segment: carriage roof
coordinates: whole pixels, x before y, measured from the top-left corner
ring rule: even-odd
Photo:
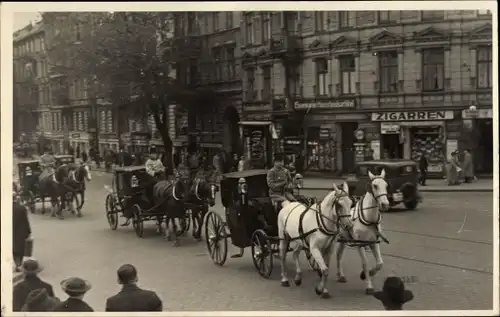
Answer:
[[[24,166],[36,164],[39,164],[39,161],[37,160],[25,160],[27,161],[22,161],[17,164],[19,166]]]
[[[131,173],[136,172],[145,171],[145,166],[141,165],[142,166],[132,166],[116,167],[115,172],[116,173]]]
[[[416,162],[411,160],[391,159],[381,159],[379,160],[374,160],[357,163],[356,166],[373,166],[390,167],[388,168],[394,167],[394,168],[411,165],[413,166],[417,164]]]
[[[224,178],[244,178],[258,176],[267,176],[268,170],[264,169],[252,169],[254,170],[249,170],[234,172],[228,173],[223,175]]]

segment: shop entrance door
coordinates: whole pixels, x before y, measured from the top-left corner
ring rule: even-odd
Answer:
[[[341,123],[342,131],[342,173],[349,173],[353,172],[355,164],[355,151],[354,147],[355,137],[355,132],[358,127],[358,123],[354,122],[347,122]]]
[[[382,134],[382,145],[381,158],[384,159],[388,159],[403,158],[403,146],[400,142],[400,138],[399,134]]]
[[[493,173],[493,124],[492,120],[476,120],[476,124],[479,137],[477,138],[478,142],[478,147],[477,156],[476,158],[473,151],[472,155],[473,159],[477,174],[478,173]]]

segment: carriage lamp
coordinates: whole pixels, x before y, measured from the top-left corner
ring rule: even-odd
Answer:
[[[303,188],[303,177],[300,173],[296,174],[295,179],[295,183],[297,188],[299,189]]]
[[[238,192],[241,194],[246,194],[248,190],[247,184],[245,179],[244,178],[240,178],[238,181]]]
[[[131,179],[131,188],[137,188],[139,185],[139,181],[137,177],[136,176],[132,176]]]

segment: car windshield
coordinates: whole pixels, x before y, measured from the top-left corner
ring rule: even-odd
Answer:
[[[358,166],[357,171],[357,176],[368,176],[368,171],[375,175],[379,175],[382,171],[382,169],[385,169],[387,176],[389,172],[390,173],[389,169],[385,166],[373,165],[364,165],[362,166]]]

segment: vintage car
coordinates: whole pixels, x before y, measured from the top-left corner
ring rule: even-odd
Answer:
[[[349,177],[346,181],[349,187],[349,192],[353,195],[355,199],[360,197],[366,193],[366,186],[369,180],[368,173],[369,171],[378,176],[384,168],[386,175],[386,180],[388,183],[388,196],[391,206],[395,206],[402,203],[407,209],[412,210],[416,208],[418,203],[422,201],[421,196],[418,190],[418,182],[419,174],[416,162],[410,160],[392,159],[387,160],[377,160],[367,161],[356,164],[355,170],[355,174]]]
[[[75,159],[74,156],[70,155],[54,155],[54,157],[56,161],[56,166],[59,166],[63,164],[68,164],[75,163]]]

